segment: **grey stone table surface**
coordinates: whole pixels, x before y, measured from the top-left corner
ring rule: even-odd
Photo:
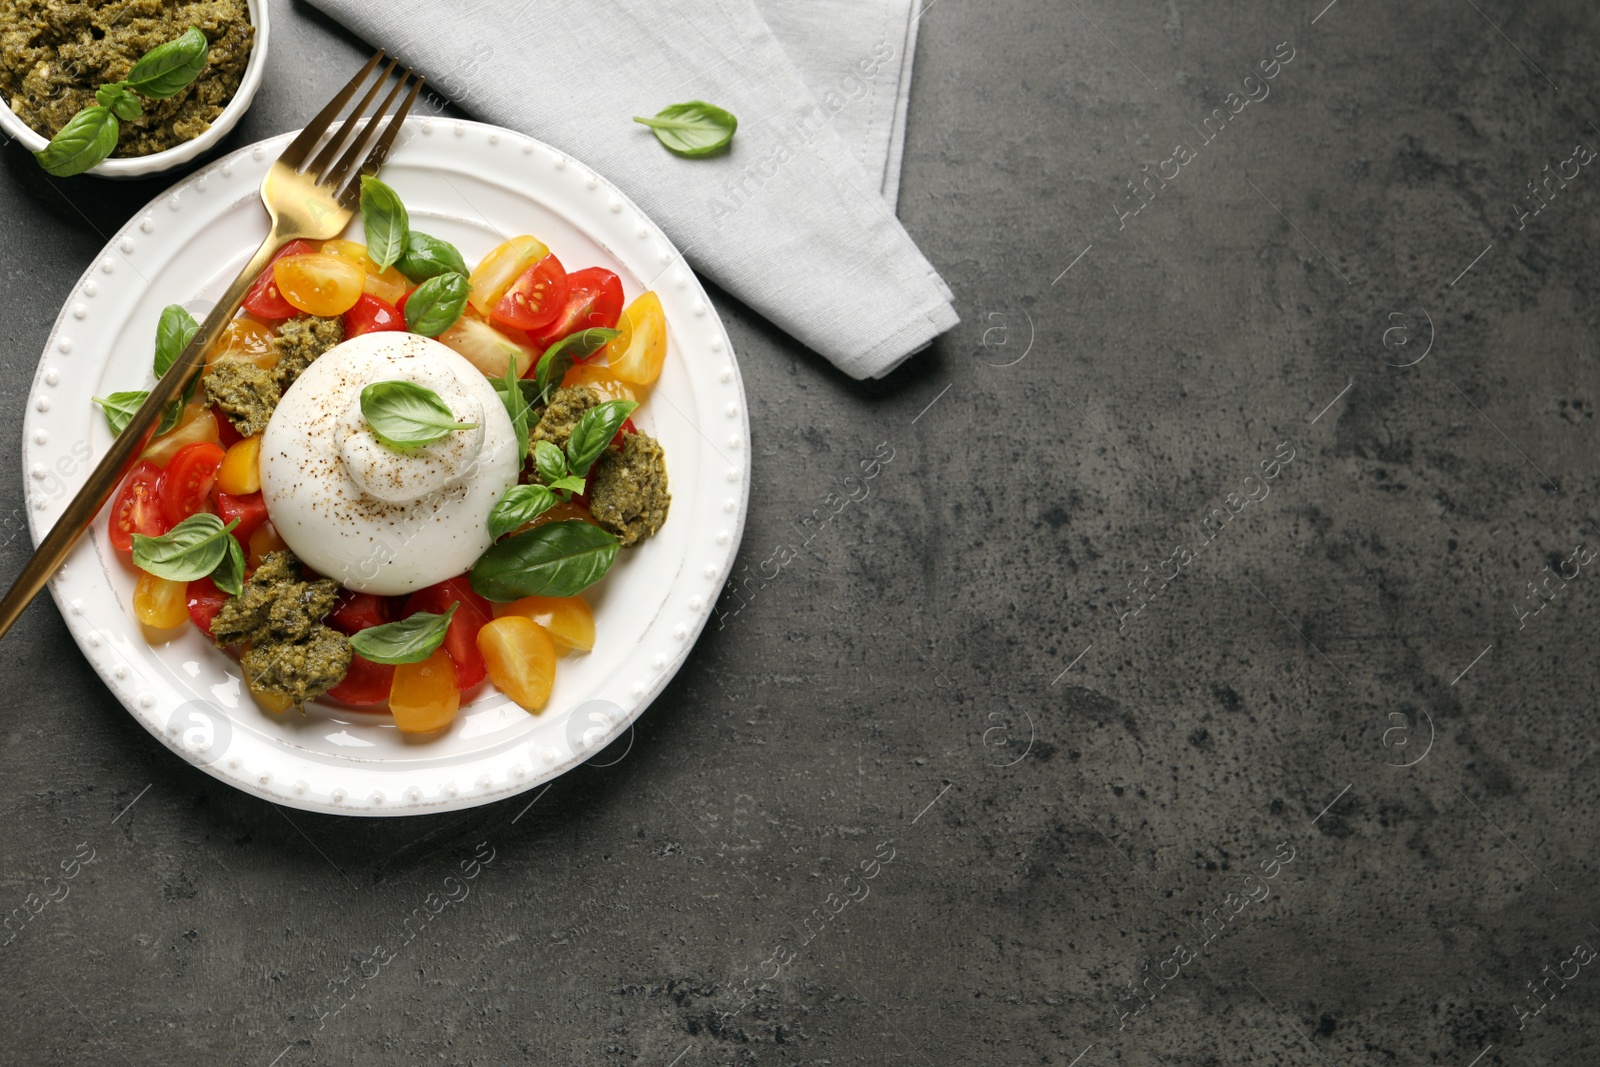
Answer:
[[[977,2],[936,0],[922,18],[899,214],[956,291],[964,324],[883,383],[855,384],[719,293],[747,383],[755,447],[751,512],[735,579],[686,666],[629,737],[539,794],[449,816],[359,822],[280,809],[216,783],[145,735],[89,669],[46,600],[0,646],[0,909],[6,911],[3,1061],[16,1063],[463,1064],[1321,1064],[1540,1065],[1600,1063],[1596,709],[1597,278],[1594,76],[1600,11],[1581,1]],[[72,284],[110,233],[164,185],[48,181],[13,144],[0,174],[0,411],[14,428],[46,334]],[[274,0],[275,56],[258,101],[229,147],[298,125],[360,62],[364,47],[301,4]],[[25,559],[18,431],[0,436],[5,573]],[[863,499],[832,515],[845,476],[878,451],[893,453]]]

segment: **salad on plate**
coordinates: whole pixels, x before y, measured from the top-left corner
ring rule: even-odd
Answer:
[[[626,305],[620,277],[598,266],[569,271],[536,236],[504,240],[470,269],[452,244],[414,229],[396,191],[370,176],[361,185],[364,244],[343,239],[286,244],[254,283],[190,391],[170,408],[119,489],[107,516],[110,544],[137,574],[131,609],[154,644],[192,625],[239,659],[243,679],[259,705],[276,714],[317,699],[391,715],[402,733],[431,734],[450,726],[465,695],[490,683],[532,714],[546,707],[560,656],[592,650],[596,623],[582,592],[602,579],[622,551],[659,532],[671,506],[664,452],[634,421],[666,359],[667,327],[659,298],[648,290]],[[199,326],[180,304],[160,316],[152,367],[158,378],[172,366]],[[147,394],[134,390],[94,398],[119,433]]]

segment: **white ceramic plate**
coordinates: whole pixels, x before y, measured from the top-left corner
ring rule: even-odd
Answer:
[[[506,237],[529,232],[543,239],[571,270],[598,264],[619,274],[629,301],[648,288],[660,294],[671,338],[665,368],[636,420],[664,446],[673,500],[668,520],[656,537],[621,553],[609,576],[586,594],[595,610],[598,638],[591,654],[562,658],[550,704],[538,717],[528,714],[487,684],[444,735],[420,741],[401,736],[387,717],[313,703],[305,715],[274,716],[258,708],[243,687],[238,664],[189,626],[164,646],[151,647],[130,610],[136,572],[109,547],[104,514],[49,586],[73,637],[113,693],[148,730],[185,759],[225,782],[274,802],[310,810],[375,817],[467,808],[521,792],[571,769],[628,729],[676,672],[707,620],[737,551],[748,502],[749,432],[743,387],[724,328],[690,269],[662,232],[607,180],[542,142],[485,124],[414,118],[382,174],[406,202],[414,227],[454,242],[471,264]],[[162,306],[181,302],[200,318],[265,235],[267,220],[256,190],[292,133],[241,150],[190,177],[153,202],[116,234],[74,288],[51,333],[28,400],[23,454],[30,524],[36,542],[55,520],[111,438],[92,396],[149,385],[156,324]],[[44,666],[30,684],[50,685]],[[359,218],[348,235],[361,240]]]

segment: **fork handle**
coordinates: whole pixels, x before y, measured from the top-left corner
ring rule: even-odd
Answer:
[[[293,235],[282,235],[276,226],[223,294],[171,368],[160,379],[46,535],[0,602],[0,634],[2,638],[68,555],[139,456],[164,411],[203,371],[207,352],[235,314],[249,288],[275,254]]]

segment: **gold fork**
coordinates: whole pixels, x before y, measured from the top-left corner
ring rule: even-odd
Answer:
[[[233,317],[249,288],[283,246],[295,239],[319,240],[335,238],[349,224],[359,203],[359,176],[374,174],[386,157],[423,83],[407,69],[370,116],[358,122],[397,66],[394,59],[313,159],[311,153],[385,55],[380,50],[342,90],[313,118],[271,166],[259,190],[271,222],[269,234],[213,308],[174,364],[160,379],[48,533],[0,602],[0,637],[5,634],[67,556],[139,456],[163,411],[195,381],[205,365],[205,355]],[[383,118],[409,84],[409,91],[386,125]]]

